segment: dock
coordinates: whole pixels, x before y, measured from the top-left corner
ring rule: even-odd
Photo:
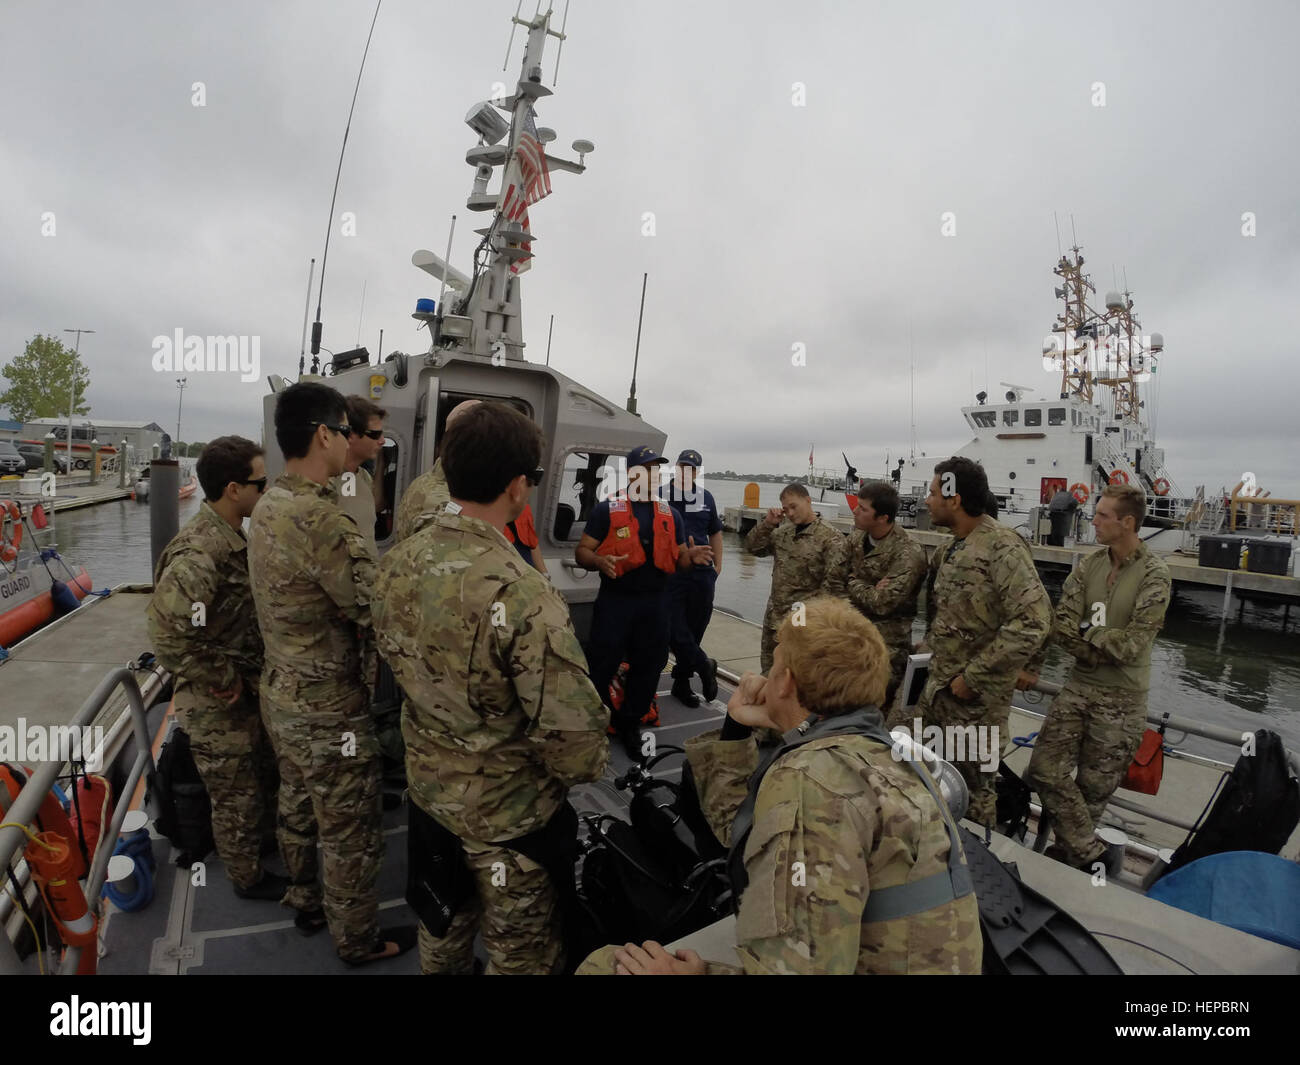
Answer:
[[[11,725],[20,717],[30,726],[61,726],[70,722],[109,671],[133,663],[152,646],[147,627],[146,607],[153,589],[148,585],[120,585],[108,597],[88,596],[76,610],[49,624],[9,648],[9,657],[0,664],[0,691],[4,691],[0,724]],[[109,700],[95,722],[110,732],[128,706],[121,690]],[[162,670],[138,672],[137,679],[149,702],[150,692],[162,688]]]
[[[0,481],[0,499],[17,498],[25,505],[39,501],[46,511],[61,512],[133,497],[134,484],[127,488],[119,487],[116,476],[93,485],[83,476],[68,480],[63,474],[56,478],[54,494],[50,496],[25,493],[19,494],[17,486],[22,484],[22,479]]]
[[[1241,600],[1240,609],[1249,600],[1258,600],[1283,607],[1285,627],[1292,606],[1300,606],[1300,577],[1201,566],[1196,557],[1164,553],[1163,558],[1169,568],[1174,588],[1199,588],[1223,593],[1222,617],[1226,617],[1232,609],[1232,598],[1234,594]],[[1074,568],[1083,557],[1097,549],[1096,544],[1077,544],[1060,547],[1026,542],[1039,569],[1065,574]],[[754,523],[764,518],[767,510],[760,508],[726,507],[722,521],[725,529],[739,533],[747,533]],[[928,558],[935,547],[950,540],[946,532],[908,528],[908,534],[925,547]],[[854,526],[851,518],[836,517],[825,519],[831,527],[844,534],[851,532]]]

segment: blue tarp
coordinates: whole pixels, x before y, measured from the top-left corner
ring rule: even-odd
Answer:
[[[1273,854],[1250,851],[1233,851],[1206,856],[1163,877],[1148,891],[1148,896],[1166,904],[1274,942],[1300,950],[1300,865]]]

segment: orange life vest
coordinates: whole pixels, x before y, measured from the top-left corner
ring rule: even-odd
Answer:
[[[518,539],[525,547],[533,549],[538,547],[539,542],[534,523],[530,505],[526,504],[524,510],[513,523],[518,533]],[[505,536],[509,542],[514,543],[516,539],[508,523],[505,529]]]
[[[639,535],[639,525],[626,499],[610,500],[610,528],[604,540],[596,549],[597,555],[626,555],[625,560],[617,564],[616,572],[619,576],[644,564],[646,559]],[[672,509],[667,502],[660,500],[654,502],[653,534],[654,538],[654,565],[670,575],[677,570],[678,547],[675,536],[675,525]]]

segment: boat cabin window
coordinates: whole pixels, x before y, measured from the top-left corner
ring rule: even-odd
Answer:
[[[461,403],[471,399],[505,403],[513,407],[530,420],[536,421],[531,405],[520,398],[457,392],[453,391],[443,391],[439,394],[436,426],[434,440],[441,440],[447,417],[453,409]]]
[[[996,423],[996,412],[990,411],[979,411],[972,412],[971,416],[973,423],[976,427],[983,427],[985,428],[994,427]]]
[[[1059,426],[1065,424],[1066,408],[1048,408],[1048,422],[1049,426]]]
[[[1025,426],[1041,426],[1042,422],[1042,410],[1039,408],[1029,408],[1024,411],[1024,422]]]
[[[608,454],[578,451],[566,455],[560,480],[553,534],[556,541],[576,543],[581,537],[587,520],[600,497],[598,490],[604,477],[610,476],[616,467]]]
[[[1019,411],[1015,409],[1003,410],[1003,424],[1006,426],[1012,426],[1017,424],[1019,420]]]

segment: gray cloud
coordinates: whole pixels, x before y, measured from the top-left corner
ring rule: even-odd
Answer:
[[[537,263],[523,284],[529,357],[543,358],[549,315],[556,314],[553,364],[616,400],[627,397],[642,271],[650,273],[638,398],[647,420],[704,453],[709,467],[800,469],[814,440],[821,466],[846,451],[865,473],[908,448],[914,417],[918,450],[946,454],[968,440],[957,408],[1004,379],[1055,393],[1038,355],[1054,315],[1055,212],[1068,245],[1071,214],[1100,293],[1125,271],[1147,328],[1165,333],[1167,348],[1149,408],[1179,484],[1230,485],[1248,468],[1278,495],[1300,496],[1294,343],[1300,241],[1293,105],[1300,83],[1291,52],[1300,16],[1289,4],[1257,3],[1226,11],[1188,4],[1094,4],[1087,11],[1018,5],[772,4],[603,3],[573,3],[556,96],[538,109],[563,146],[587,136],[598,144],[585,176],[555,175],[555,195],[533,210]],[[151,339],[174,332],[260,335],[264,372],[292,373],[297,365],[308,259],[320,254],[339,144],[372,6],[361,2],[8,5],[3,18],[0,147],[0,356],[12,358],[32,334],[83,325],[96,415],[175,422],[175,375],[152,372]],[[366,346],[422,350],[409,310],[437,287],[409,264],[414,248],[444,249],[450,214],[459,215],[453,258],[464,267],[481,220],[463,209],[470,183],[464,111],[516,77],[520,40],[503,75],[509,1],[459,6],[385,0],[357,105],[336,210],[356,213],[357,236],[332,238],[324,305],[326,347]],[[257,434],[263,385],[231,377],[190,380],[182,435]],[[41,237],[41,212],[56,212],[58,236]],[[1256,212],[1258,236],[1241,236],[1241,214]],[[955,212],[957,236],[940,236],[941,214]],[[206,83],[207,106],[190,106],[193,82]],[[806,344],[807,367],[789,365],[793,343]],[[641,237],[642,213],[655,213],[656,236]],[[793,83],[806,85],[807,107],[791,106]],[[1092,107],[1093,83],[1105,83],[1106,106]]]

